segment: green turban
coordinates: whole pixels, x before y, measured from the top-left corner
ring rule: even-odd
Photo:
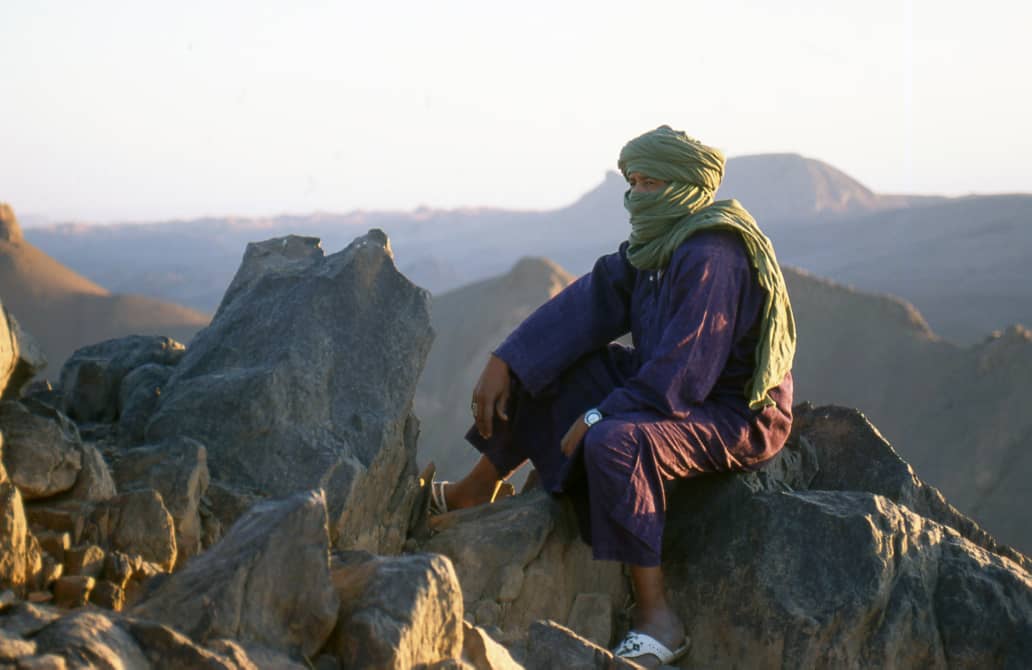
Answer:
[[[751,408],[755,409],[774,404],[767,393],[779,384],[791,369],[796,343],[795,323],[785,283],[771,243],[746,209],[733,199],[714,202],[714,197],[724,175],[725,157],[721,152],[667,126],[662,126],[628,142],[621,151],[618,165],[625,178],[636,172],[668,183],[665,188],[652,193],[633,193],[629,188],[624,197],[624,204],[630,214],[631,232],[628,239],[627,259],[640,270],[661,270],[666,268],[675,250],[694,233],[708,229],[724,229],[736,231],[741,237],[766,297],[761,313],[761,332],[756,351],[756,367],[753,377],[746,383],[745,394]]]

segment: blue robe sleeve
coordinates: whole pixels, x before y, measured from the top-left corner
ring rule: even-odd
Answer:
[[[739,325],[737,321],[744,294],[754,281],[744,245],[732,234],[699,234],[699,240],[691,238],[676,251],[661,281],[668,295],[660,302],[659,311],[650,322],[661,325],[662,331],[655,345],[645,354],[638,372],[610,394],[598,407],[605,417],[643,410],[650,410],[675,419],[684,418],[692,405],[698,405],[706,400],[727,364]]]
[[[561,372],[585,354],[605,346],[630,330],[630,299],[637,271],[626,261],[626,241],[617,252],[598,258],[592,271],[576,280],[525,319],[493,353],[507,363],[526,390],[535,395],[557,378]]]

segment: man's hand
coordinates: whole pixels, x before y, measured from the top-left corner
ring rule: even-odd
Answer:
[[[482,372],[474,390],[471,404],[471,408],[478,433],[485,439],[491,438],[493,428],[493,421],[496,414],[502,421],[507,421],[506,406],[509,398],[511,377],[507,363],[492,353]]]
[[[572,456],[577,446],[582,440],[588,428],[584,421],[584,415],[582,415],[575,420],[562,439],[560,445],[562,453],[568,458]]]

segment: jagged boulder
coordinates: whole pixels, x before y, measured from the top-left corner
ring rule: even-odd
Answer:
[[[61,370],[60,377],[65,413],[77,421],[114,421],[118,416],[121,385],[124,378],[135,369],[146,364],[175,365],[185,353],[185,346],[169,337],[133,335],[102,342],[79,349],[66,361]]]
[[[333,566],[333,581],[341,602],[340,618],[327,646],[345,667],[401,670],[458,658],[463,648],[463,614],[461,590],[450,561],[441,555],[419,554],[390,558],[368,555],[349,556]]]
[[[11,589],[17,594],[24,594],[26,590],[34,584],[42,568],[42,555],[38,542],[29,529],[21,495],[16,485],[8,478],[2,457],[4,447],[2,434],[0,434],[0,590]]]
[[[438,532],[418,545],[422,550],[446,555],[452,560],[461,583],[466,610],[478,625],[500,627],[507,642],[523,640],[530,625],[540,619],[569,622],[577,596],[584,594],[594,594],[601,599],[607,599],[613,608],[622,607],[629,593],[628,582],[619,563],[592,560],[590,547],[580,540],[577,522],[571,507],[552,498],[540,488],[490,505],[452,512],[434,520]]]
[[[433,338],[429,322],[429,294],[411,283],[396,270],[386,236],[375,229],[336,254],[324,256],[317,239],[292,236],[248,245],[243,261],[210,326],[195,337],[161,396],[157,410],[146,429],[146,440],[153,442],[182,434],[206,444],[212,477],[237,488],[276,497],[314,488],[325,489],[336,546],[394,553],[404,544],[410,510],[416,496],[415,442],[419,427],[411,412],[415,384]]]
[[[153,488],[126,492],[96,505],[87,520],[82,540],[132,555],[138,555],[145,561],[155,564],[163,571],[170,571],[176,563],[177,548],[173,518],[164,503],[162,495]]]
[[[47,360],[35,339],[25,332],[11,313],[0,302],[0,400],[9,400],[18,399],[21,388],[46,367]]]
[[[0,402],[0,424],[3,428],[5,443],[3,456],[8,475],[20,490],[25,500],[50,497],[73,488],[82,466],[82,454],[81,441],[75,425],[65,417],[55,412],[52,417],[31,412],[24,404],[14,401]]]
[[[1032,652],[1032,579],[1019,562],[993,551],[983,532],[947,505],[937,491],[921,482],[868,422],[851,410],[799,407],[795,433],[782,456],[806,464],[815,454],[819,468],[810,476],[799,476],[800,470],[777,465],[769,471],[744,475],[717,475],[679,483],[671,489],[664,547],[664,567],[674,604],[685,621],[694,643],[684,667],[799,667],[1018,667]],[[925,514],[957,523],[959,530],[927,518]],[[784,477],[794,473],[794,487]]]
[[[202,530],[199,510],[201,498],[207,490],[209,478],[206,448],[197,441],[184,437],[169,439],[159,444],[139,447],[127,450],[120,454],[114,468],[114,476],[120,491],[154,489],[160,492],[165,505],[174,520],[177,551],[177,564],[200,552]]]
[[[303,492],[283,500],[260,503],[241,518],[218,544],[188,562],[182,569],[165,579],[131,610],[132,615],[165,623],[200,641],[224,637],[259,645],[284,653],[312,657],[320,649],[337,621],[338,601],[329,573],[329,541],[325,500],[322,492]]]

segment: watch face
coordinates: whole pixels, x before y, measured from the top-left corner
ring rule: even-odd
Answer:
[[[602,419],[601,413],[597,409],[594,409],[587,411],[584,417],[584,422],[589,426],[593,425]]]

